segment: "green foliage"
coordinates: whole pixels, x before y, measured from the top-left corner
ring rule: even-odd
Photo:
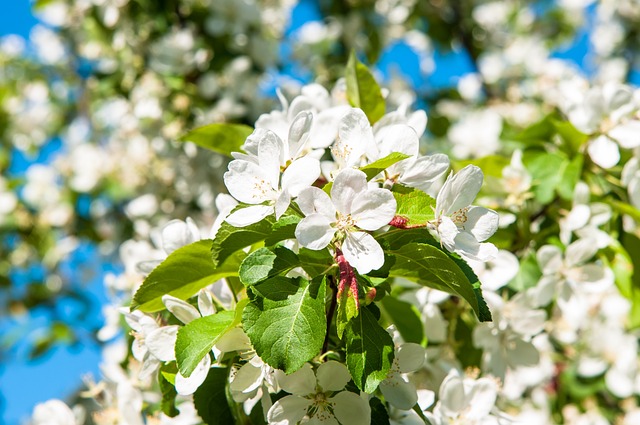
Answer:
[[[346,362],[354,382],[359,389],[371,394],[386,377],[391,367],[394,357],[394,344],[390,334],[379,324],[372,310],[372,306],[361,308],[360,314],[350,320],[345,330],[346,342]]]
[[[131,306],[132,310],[139,309],[145,312],[153,312],[163,310],[164,306],[161,299],[163,295],[168,294],[183,299],[187,299],[208,285],[213,283],[221,278],[238,275],[239,257],[235,256],[225,258],[226,261],[217,268],[211,260],[210,251],[211,240],[201,240],[178,249],[173,252],[149,274],[135,294]]]
[[[393,152],[385,157],[359,168],[362,171],[366,174],[367,180],[371,180],[382,172],[386,169],[394,164],[410,157],[409,155],[404,154],[397,152]]]
[[[226,425],[235,423],[235,421],[227,399],[226,388],[228,377],[228,368],[223,368],[215,367],[210,369],[207,377],[203,384],[196,390],[193,397],[196,410],[198,414],[207,425]]]
[[[386,296],[381,301],[384,313],[396,327],[404,341],[420,344],[426,344],[426,339],[424,329],[420,314],[417,308],[409,303],[401,300],[393,296]]]
[[[376,397],[372,397],[369,401],[369,405],[371,409],[371,425],[389,425],[390,423],[389,415],[383,403]]]
[[[235,325],[235,311],[222,311],[213,315],[205,316],[195,320],[187,324],[178,331],[175,347],[176,360],[181,374],[186,377],[190,376],[200,361],[209,353],[216,342],[229,330]]]
[[[258,355],[268,364],[289,373],[296,371],[320,352],[325,337],[326,321],[325,308],[326,278],[322,277],[314,279],[310,282],[302,278],[281,278],[269,279],[255,286],[259,294],[255,294],[245,309],[242,319],[243,327]]]
[[[195,143],[199,146],[230,157],[232,152],[241,152],[240,148],[244,143],[247,137],[253,132],[253,128],[242,124],[220,123],[215,123],[193,129],[180,137],[178,141],[187,141]]]
[[[396,215],[407,219],[406,227],[419,226],[424,226],[430,221],[434,220],[435,216],[435,200],[430,196],[421,190],[407,187],[395,184],[392,192],[397,204]]]
[[[175,382],[175,377],[177,370],[175,362],[171,362],[161,367],[158,374],[158,381],[160,389],[162,395],[161,406],[160,406],[163,413],[170,417],[178,416],[179,412],[175,405],[175,400],[177,393],[174,386]],[[167,377],[171,377],[174,379],[171,380]]]
[[[263,247],[253,252],[245,258],[240,266],[239,273],[240,279],[244,285],[253,285],[278,275],[283,274],[300,265],[298,257],[294,252],[284,247],[279,246],[272,248]]]
[[[397,277],[403,277],[429,287],[450,293],[463,298],[470,304],[480,321],[491,321],[490,314],[483,302],[479,302],[482,298],[468,277],[457,262],[448,254],[435,246],[427,243],[410,243],[397,249],[389,251],[396,259],[390,271],[390,276]],[[473,280],[477,282],[477,277]]]
[[[531,152],[523,157],[523,161],[526,167],[531,174],[533,182],[533,192],[537,201],[543,204],[546,204],[552,201],[557,187],[561,182],[563,174],[562,171],[566,166],[568,161],[565,156],[558,153],[540,152]]]
[[[358,61],[354,52],[352,52],[349,58],[346,70],[347,97],[351,106],[362,109],[372,125],[376,122],[385,114],[385,103],[379,86],[370,71],[365,65]]]

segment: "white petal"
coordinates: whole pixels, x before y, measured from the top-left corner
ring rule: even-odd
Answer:
[[[422,389],[417,389],[418,397],[418,403],[420,407],[423,411],[430,407],[434,403],[435,399],[435,392],[430,390]]]
[[[437,232],[440,237],[442,245],[444,245],[447,250],[454,252],[456,248],[455,243],[455,237],[461,232],[458,228],[449,217],[442,216],[438,225]]]
[[[198,308],[202,316],[206,316],[211,315],[216,313],[216,309],[212,299],[211,293],[206,289],[202,289],[198,294]]]
[[[424,156],[414,159],[407,159],[397,164],[398,167],[402,167],[403,171],[398,181],[403,184],[412,187],[428,192],[434,181],[442,176],[449,167],[449,158],[443,154],[435,154],[433,155]]]
[[[268,205],[256,205],[254,206],[246,207],[238,210],[228,216],[225,220],[226,222],[235,227],[244,227],[258,222],[270,215],[274,213],[274,206]]]
[[[452,369],[442,383],[439,392],[440,406],[447,416],[457,417],[467,406],[467,398],[462,378],[461,378],[456,370]]]
[[[472,165],[468,165],[454,175],[449,176],[437,196],[436,203],[436,208],[438,212],[448,216],[462,208],[469,206],[476,197],[479,192],[483,182],[483,175],[482,171],[479,167]]]
[[[395,376],[387,379],[380,383],[379,387],[387,402],[399,409],[408,410],[412,408],[418,401],[418,396],[414,385],[404,380],[399,374],[395,374]]]
[[[174,348],[179,326],[175,325],[167,326],[160,327],[146,336],[145,340],[145,344],[151,353],[158,359],[162,361],[170,361],[175,359],[175,355]]]
[[[190,222],[186,222],[176,219],[170,221],[163,227],[161,232],[162,236],[162,246],[164,251],[169,254],[179,248],[199,240],[199,231],[191,219]]]
[[[316,187],[310,187],[301,191],[298,196],[296,202],[305,216],[308,216],[317,213],[321,214],[331,221],[335,221],[336,217],[336,210],[328,194],[322,190]]]
[[[291,196],[289,192],[285,189],[281,191],[281,192],[276,201],[274,209],[275,209],[275,214],[276,220],[279,220],[280,218],[286,211],[288,209],[291,202]]]
[[[234,160],[228,166],[229,170],[224,175],[224,182],[230,194],[239,201],[250,204],[259,204],[263,202],[274,198],[275,189],[277,188],[277,180],[274,188],[270,181],[272,177],[259,165],[248,161],[240,160]]]
[[[286,376],[281,370],[277,375],[277,381],[280,387],[285,391],[292,394],[305,396],[316,392],[316,377],[310,364],[305,363],[302,368]]]
[[[394,197],[390,191],[385,189],[369,189],[356,195],[351,206],[351,213],[356,225],[362,229],[371,231],[376,230],[386,225],[392,220],[396,213],[397,203]]]
[[[183,323],[186,324],[192,321],[201,317],[200,313],[197,309],[187,302],[177,298],[170,295],[165,295],[162,297],[162,301],[166,308],[178,319]]]
[[[308,409],[311,405],[311,400],[296,396],[290,395],[282,398],[275,402],[268,412],[267,416],[269,425],[291,425],[298,424],[306,414]]]
[[[289,129],[288,137],[289,151],[289,158],[296,158],[303,149],[309,137],[309,133],[312,125],[313,115],[310,111],[302,111],[296,115]]]
[[[345,239],[342,245],[344,256],[351,266],[357,269],[360,274],[364,274],[368,273],[372,270],[378,270],[384,263],[384,254],[382,249],[378,242],[369,234],[364,232],[350,232]]]
[[[36,405],[31,419],[34,425],[72,425],[76,424],[76,420],[73,411],[63,402],[57,399],[52,399]]]
[[[338,162],[344,162],[348,167],[359,166],[362,157],[369,148],[375,148],[375,144],[372,129],[366,116],[362,110],[354,108],[346,115],[342,118],[339,128],[339,138],[335,143],[332,151],[337,157]]]
[[[250,341],[248,337],[240,327],[235,327],[228,331],[223,335],[218,340],[215,345],[217,349],[223,352],[240,351],[244,351],[248,350],[252,348]]]
[[[280,176],[280,166],[284,164],[284,144],[278,136],[271,132],[267,132],[268,137],[264,137],[259,141],[258,150],[258,155],[259,165],[263,172],[267,177],[267,181],[273,189],[277,189]]]
[[[565,253],[565,258],[567,266],[569,267],[581,264],[592,258],[598,252],[598,247],[594,240],[588,239],[579,239],[568,246]]]
[[[631,120],[623,124],[617,126],[609,131],[608,135],[619,143],[621,147],[631,149],[640,146],[640,121],[635,120]]]
[[[319,366],[316,373],[318,383],[324,391],[337,391],[342,390],[351,379],[351,376],[345,365],[336,361],[327,361]]]
[[[367,182],[365,173],[359,170],[348,168],[341,170],[335,178],[331,190],[331,198],[337,210],[338,211],[343,214],[350,214],[352,203],[357,194],[366,190],[367,188]]]
[[[426,359],[426,353],[424,347],[418,344],[412,343],[404,343],[398,347],[396,355],[398,362],[399,369],[401,373],[407,373],[415,371],[422,367]]]
[[[287,190],[292,197],[296,197],[304,189],[311,186],[317,179],[320,175],[320,164],[317,159],[309,157],[303,157],[292,162],[283,173],[282,178],[282,188]]]
[[[333,143],[338,135],[339,124],[341,120],[351,109],[348,105],[343,105],[330,108],[325,110],[316,115],[314,118],[310,135],[310,143],[313,148],[327,148]]]
[[[499,215],[493,210],[482,207],[471,206],[466,213],[467,220],[464,224],[464,228],[472,234],[478,242],[483,242],[494,234],[498,228]]]
[[[630,397],[634,391],[634,383],[633,378],[629,376],[629,371],[620,370],[616,368],[612,368],[605,374],[605,382],[608,389],[615,395],[620,398]]]
[[[183,376],[179,372],[175,378],[175,387],[178,394],[183,395],[190,395],[194,393],[205,380],[211,367],[211,358],[208,352],[198,364],[192,373],[188,378]]]
[[[262,383],[264,376],[264,370],[262,366],[257,367],[249,361],[239,369],[230,385],[231,392],[250,393],[258,388]]]
[[[616,165],[620,159],[620,155],[618,145],[606,136],[602,135],[589,143],[587,150],[592,161],[601,167],[607,169]]]
[[[480,378],[475,382],[470,394],[469,409],[466,417],[470,420],[481,420],[486,418],[486,417],[494,406],[497,396],[497,390],[498,390],[496,382],[488,378]]]
[[[371,421],[371,411],[368,402],[356,394],[348,391],[342,391],[330,399],[334,404],[334,413],[336,417],[342,424],[357,425],[370,425]]]
[[[379,153],[380,159],[394,152],[402,153],[407,155],[416,156],[419,152],[419,139],[414,129],[407,125],[403,124],[398,124],[387,126],[382,128],[376,133],[375,137],[378,142]]]
[[[318,250],[322,249],[328,245],[332,239],[337,229],[331,227],[331,223],[324,215],[316,213],[302,219],[296,227],[295,234],[296,238],[301,245],[312,250]]]
[[[557,272],[561,269],[562,265],[562,253],[559,247],[552,245],[544,245],[537,251],[536,256],[538,264],[543,274],[552,274]]]

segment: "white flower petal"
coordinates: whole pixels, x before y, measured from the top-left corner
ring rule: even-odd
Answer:
[[[366,190],[367,188],[367,182],[365,173],[359,170],[348,168],[341,170],[335,178],[331,190],[331,198],[337,210],[338,211],[343,214],[350,214],[352,203],[357,194]]]
[[[316,213],[308,216],[301,220],[296,227],[295,234],[296,238],[301,245],[312,250],[318,250],[322,249],[328,245],[336,232],[335,228],[331,227],[331,222],[324,215]]]
[[[280,387],[287,392],[296,395],[304,396],[315,393],[316,389],[316,377],[309,363],[305,363],[300,369],[288,375],[284,374],[281,370],[277,375],[277,381]]]
[[[398,362],[398,366],[401,373],[407,373],[415,371],[419,369],[423,366],[426,359],[426,353],[424,347],[415,343],[404,343],[398,347],[396,355]]]
[[[311,400],[296,396],[290,395],[282,398],[275,402],[269,410],[267,415],[268,423],[271,425],[291,425],[298,424],[303,419],[307,412],[307,410],[311,405]]]
[[[275,133],[267,132],[265,137],[264,137],[259,141],[258,150],[258,157],[259,165],[263,172],[267,177],[267,181],[275,191],[278,187],[280,176],[280,166],[284,164],[284,143]]]
[[[274,206],[268,205],[257,205],[253,206],[242,208],[229,215],[225,220],[226,222],[235,227],[244,227],[258,222],[270,215],[274,213]]]
[[[419,151],[419,141],[418,136],[413,128],[405,124],[397,124],[383,127],[376,133],[375,137],[378,142],[379,153],[379,157],[382,158],[394,152],[397,152],[412,156],[418,155]]]
[[[174,348],[179,326],[175,325],[167,326],[160,327],[147,335],[145,339],[145,344],[153,356],[162,361],[170,361],[175,359],[175,355]]]
[[[412,408],[418,401],[418,396],[414,385],[404,380],[401,375],[395,373],[395,376],[387,379],[380,383],[379,387],[387,402],[399,409],[408,410]]]
[[[635,120],[631,120],[623,124],[617,126],[608,132],[608,135],[619,143],[622,148],[631,149],[640,146],[640,121]]]
[[[339,391],[343,389],[351,379],[351,376],[345,365],[336,361],[327,361],[319,366],[316,373],[318,383],[324,391]]]
[[[169,254],[177,249],[194,242],[200,239],[199,231],[193,220],[189,219],[185,222],[181,220],[176,219],[170,221],[163,227],[161,232],[162,236],[162,242],[163,250],[168,254]]]
[[[270,182],[271,178],[267,172],[259,165],[252,162],[241,160],[234,160],[229,163],[228,170],[224,175],[224,182],[227,189],[234,198],[242,202],[250,204],[258,204],[273,199],[277,184],[273,187]]]
[[[291,195],[286,189],[281,191],[277,199],[274,207],[276,220],[279,220],[280,218],[286,211],[288,209],[291,202]]]
[[[602,168],[608,169],[616,165],[620,159],[620,155],[618,145],[607,136],[601,135],[590,142],[587,148],[587,151],[592,161]]]
[[[570,267],[581,264],[592,258],[598,252],[598,247],[594,240],[588,239],[579,239],[568,246],[565,253],[565,261],[568,267]]]
[[[351,211],[352,217],[359,228],[372,231],[380,228],[386,225],[392,220],[396,213],[397,203],[394,197],[390,191],[385,189],[369,189],[356,195],[351,206]]]
[[[366,116],[362,110],[355,108],[342,118],[339,127],[339,135],[338,139],[334,144],[332,151],[338,162],[343,162],[347,167],[359,166],[362,158],[368,149],[375,148],[374,139],[372,129]]]
[[[282,178],[282,189],[288,191],[292,197],[296,197],[304,189],[311,186],[317,179],[320,175],[320,164],[317,159],[309,157],[305,157],[296,160],[291,163],[283,173]]]
[[[366,274],[373,270],[379,269],[384,263],[384,254],[382,249],[378,242],[369,234],[364,232],[349,232],[343,243],[342,248],[344,256],[351,266],[357,269],[360,274]]]
[[[311,111],[301,111],[295,117],[289,129],[288,137],[289,153],[289,158],[296,158],[300,154],[309,138],[309,133],[312,125],[313,115]]]
[[[449,216],[453,213],[471,204],[479,192],[483,182],[483,175],[482,171],[479,167],[472,165],[468,165],[454,175],[450,174],[437,196],[436,201],[436,208],[437,212]]]
[[[487,378],[479,378],[474,384],[470,392],[469,409],[467,412],[466,418],[471,421],[485,419],[495,404],[498,390],[496,382],[494,380]]]
[[[552,245],[544,245],[537,251],[536,256],[538,264],[540,268],[543,272],[543,274],[552,274],[557,272],[561,269],[562,265],[562,252],[559,247]]]
[[[175,383],[176,392],[181,395],[190,395],[194,393],[205,380],[211,367],[211,356],[207,353],[199,363],[189,377],[185,377],[180,373],[176,374]]]
[[[449,167],[449,158],[443,154],[433,154],[435,155],[422,156],[415,159],[410,158],[397,163],[394,169],[401,168],[403,170],[398,180],[402,184],[428,192],[435,180],[440,178],[446,171]]]
[[[494,259],[498,254],[498,249],[491,243],[479,243],[471,233],[467,232],[460,232],[455,238],[455,252],[466,258],[473,260],[485,262]]]
[[[162,301],[166,308],[178,319],[183,323],[186,324],[192,321],[201,317],[201,316],[198,310],[190,304],[182,300],[167,294],[167,295],[162,296]]]
[[[246,394],[250,393],[259,388],[262,383],[264,376],[264,369],[260,366],[255,366],[252,362],[248,362],[241,367],[238,371],[230,384],[230,390],[233,392],[238,392]]]
[[[204,289],[199,291],[197,300],[198,304],[198,308],[202,316],[206,316],[211,315],[216,313],[216,309],[212,299],[211,293],[208,290]]]
[[[465,230],[470,232],[475,237],[478,242],[483,242],[495,233],[498,228],[499,215],[493,210],[482,207],[472,206],[468,210],[466,214],[467,220],[464,224]]]
[[[440,387],[439,394],[439,403],[441,408],[447,416],[457,417],[467,406],[467,397],[465,393],[465,388],[462,379],[457,371],[453,368],[445,378]]]
[[[248,350],[252,348],[250,341],[248,337],[243,330],[239,327],[235,327],[228,331],[223,335],[218,340],[215,345],[217,349],[223,352],[240,351],[244,351]]]
[[[315,213],[321,214],[331,221],[335,221],[336,217],[336,210],[328,194],[322,190],[316,187],[310,187],[301,191],[298,196],[296,202],[305,216],[309,216]]]
[[[342,391],[330,399],[334,404],[334,414],[341,424],[358,425],[370,425],[371,421],[371,410],[367,401],[356,394],[348,391]]]

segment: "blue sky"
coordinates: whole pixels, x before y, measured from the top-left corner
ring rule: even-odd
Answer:
[[[72,347],[58,346],[41,359],[31,363],[25,362],[25,344],[19,344],[12,356],[12,361],[0,370],[0,422],[9,425],[19,424],[21,419],[27,418],[35,404],[54,397],[63,398],[79,388],[82,376],[91,373],[97,378],[100,355],[98,345],[89,342]],[[441,87],[454,84],[460,76],[472,70],[472,66],[465,54],[436,52],[434,73],[428,76],[421,75],[417,58],[406,45],[399,43],[391,46],[383,54],[378,64],[379,69],[386,75],[401,62],[402,70],[415,86]],[[29,0],[14,0],[5,2],[4,11],[0,16],[0,35],[17,34],[27,38],[31,27],[38,22],[31,14]],[[106,300],[101,284],[104,273],[113,269],[113,265],[97,263],[94,271],[96,275],[87,287],[95,310],[90,319],[92,325],[100,322],[99,305]],[[555,56],[570,60],[584,69],[588,67],[585,58],[588,51],[588,31],[584,30],[578,36],[575,43],[556,53]],[[314,0],[302,0],[294,11],[292,26],[287,33],[290,34],[304,22],[321,18]],[[35,159],[16,154],[12,172],[20,173],[33,161],[49,161],[55,153],[56,145],[55,140],[48,145],[48,150]],[[67,265],[71,274],[79,264],[95,255],[91,247],[85,247]],[[11,324],[27,331],[47,322],[49,316],[36,311],[29,326],[15,322]],[[309,79],[309,75],[301,74],[292,67],[289,71],[301,80]],[[61,308],[73,308],[63,302]]]

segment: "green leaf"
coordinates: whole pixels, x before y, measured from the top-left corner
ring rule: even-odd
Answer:
[[[508,283],[509,287],[519,292],[524,291],[529,288],[536,286],[542,274],[537,262],[536,255],[532,253],[522,259],[521,258],[519,270],[515,277]]]
[[[222,311],[213,315],[205,316],[192,321],[179,329],[177,336],[175,347],[176,359],[180,373],[185,377],[189,377],[197,365],[211,350],[213,346],[235,323],[235,311]]]
[[[397,184],[393,187],[392,193],[397,203],[396,215],[407,219],[406,227],[419,226],[424,226],[435,218],[435,200],[430,196],[424,192],[418,189],[405,187]]]
[[[412,156],[397,152],[392,152],[392,153],[383,158],[377,160],[365,166],[358,168],[366,174],[368,180],[372,179],[389,167],[394,164],[403,160],[411,157]]]
[[[309,282],[302,278],[287,279],[282,277],[265,281],[255,286],[262,296],[257,296],[245,307],[242,319],[243,327],[258,355],[268,364],[289,373],[296,371],[320,352],[324,341],[326,328],[325,300],[326,288],[326,276]]]
[[[470,268],[466,272],[461,267],[463,260],[454,258],[437,247],[427,243],[410,243],[388,253],[395,256],[396,260],[390,270],[390,276],[397,277],[403,277],[429,287],[447,292],[463,298],[470,304],[480,321],[486,321],[491,320],[487,309],[483,302],[478,302],[482,299],[479,290],[479,283],[473,284],[468,276]],[[477,277],[472,279],[477,283]]]
[[[180,137],[178,141],[191,141],[199,146],[230,157],[232,152],[240,152],[241,148],[248,136],[252,134],[253,128],[243,124],[219,123],[215,123],[193,129]]]
[[[240,258],[235,256],[229,258],[217,268],[211,260],[210,252],[211,240],[201,240],[180,248],[171,253],[168,257],[149,274],[135,294],[131,306],[132,310],[139,309],[145,312],[153,312],[165,309],[161,299],[163,295],[168,294],[181,299],[186,299],[190,297],[202,288],[207,286],[224,277],[237,276]]]
[[[245,258],[240,266],[239,273],[240,279],[244,285],[253,285],[275,276],[286,273],[293,268],[300,265],[297,255],[292,251],[284,247],[281,246],[272,248],[263,247],[251,253]]]
[[[311,276],[317,276],[326,273],[328,268],[330,268],[335,262],[333,257],[327,249],[317,250],[312,250],[305,248],[300,248],[298,255],[301,267]]]
[[[557,153],[535,152],[524,156],[525,166],[532,175],[533,191],[535,197],[541,204],[547,204],[553,200],[554,194],[563,177],[563,171],[567,165],[568,161],[565,157]]]
[[[359,315],[351,320],[345,330],[346,342],[346,363],[354,382],[359,389],[368,393],[373,393],[381,382],[385,380],[393,362],[394,356],[394,342],[390,335],[378,322],[368,306],[361,309]]]
[[[369,400],[369,404],[371,409],[371,425],[390,425],[390,419],[387,410],[382,402],[377,397],[373,397]]]
[[[580,148],[583,144],[587,142],[589,136],[581,132],[575,128],[571,122],[567,121],[563,121],[556,119],[551,119],[550,121],[554,126],[556,131],[567,144],[573,152],[578,152]]]
[[[490,176],[498,178],[502,178],[503,169],[510,164],[510,158],[499,155],[490,155],[479,158],[467,160],[455,161],[452,162],[452,166],[457,172],[468,165],[475,165],[482,169],[483,173],[486,177]]]
[[[351,106],[362,109],[372,125],[384,115],[385,111],[385,103],[379,86],[368,68],[357,59],[354,52],[352,52],[349,59],[346,69],[347,98]]]
[[[639,210],[631,205],[626,203],[611,199],[606,199],[605,201],[612,206],[614,210],[618,211],[620,213],[628,215],[634,219],[635,221],[640,222],[640,210]]]
[[[160,406],[163,413],[170,417],[178,416],[179,412],[175,405],[175,400],[177,393],[174,384],[177,371],[175,362],[171,362],[161,367],[158,376],[158,381],[162,397],[161,404]],[[173,376],[173,382],[168,379],[167,376]]]
[[[225,425],[235,423],[235,421],[227,400],[226,391],[228,376],[228,368],[223,368],[214,367],[209,370],[207,377],[203,383],[195,392],[193,398],[195,407],[198,414],[207,425]]]
[[[557,187],[558,194],[565,200],[572,200],[573,198],[574,189],[581,177],[584,158],[582,154],[578,154],[569,162],[565,162],[566,166],[562,171],[562,177]]]
[[[382,306],[384,311],[399,332],[405,342],[411,342],[423,345],[426,341],[421,315],[417,308],[408,302],[402,301],[392,296],[387,296],[382,299]]]

